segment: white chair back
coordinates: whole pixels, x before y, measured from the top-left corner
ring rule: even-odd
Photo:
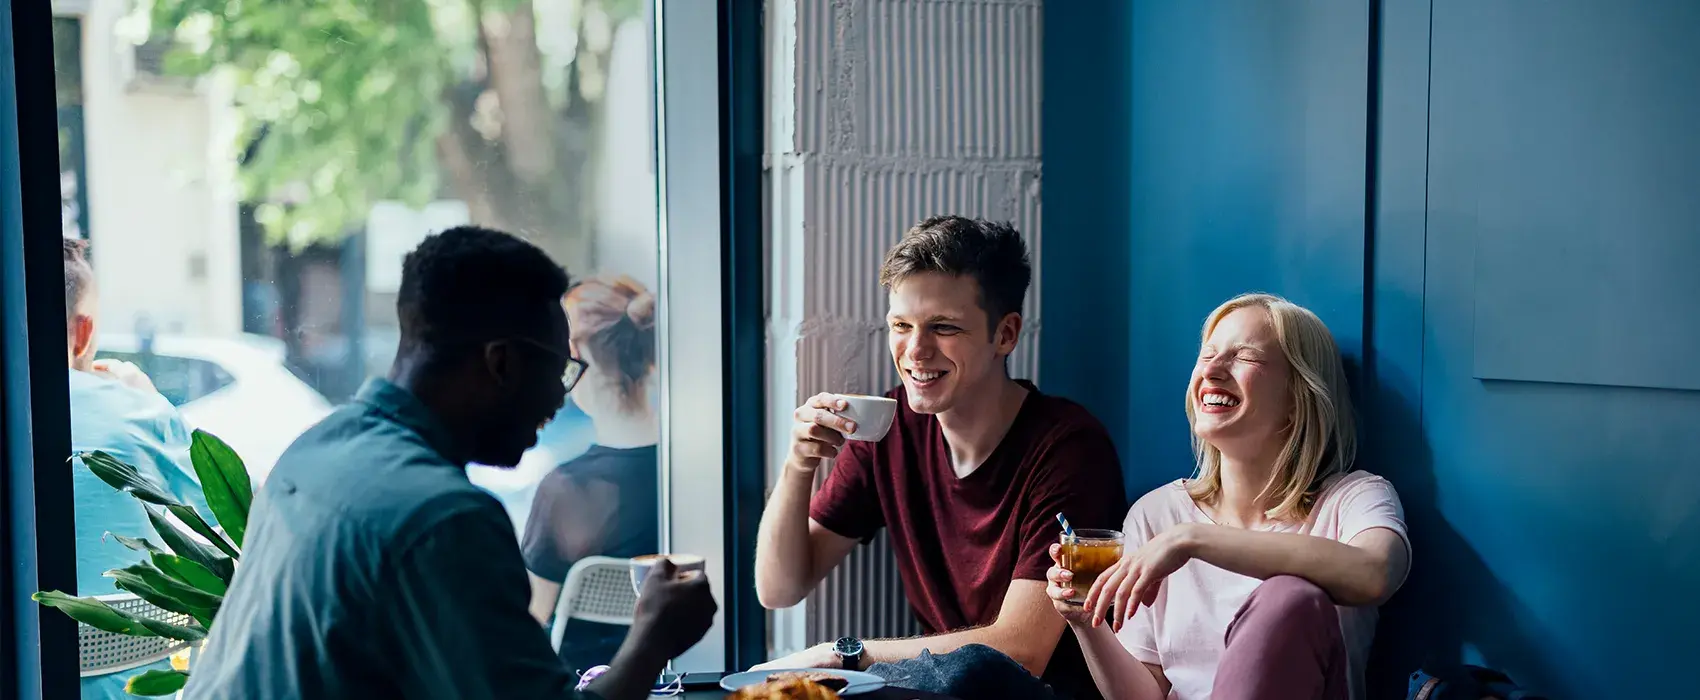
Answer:
[[[80,622],[78,626],[80,661],[80,676],[85,677],[105,675],[130,670],[166,659],[190,643],[159,637],[137,637],[105,631]],[[181,626],[192,626],[196,624],[189,616],[164,610],[153,605],[133,594],[121,593],[96,597],[111,607],[134,615]]]
[[[557,652],[561,645],[567,621],[573,618],[602,623],[628,626],[632,624],[637,598],[631,580],[630,559],[592,555],[575,562],[569,571],[562,588],[551,633],[552,643]]]

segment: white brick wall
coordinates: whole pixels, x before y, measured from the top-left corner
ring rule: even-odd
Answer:
[[[883,333],[886,299],[876,280],[882,254],[915,222],[934,214],[958,214],[1012,221],[1028,240],[1035,270],[1023,338],[1011,365],[1015,376],[1036,378],[1040,255],[1040,196],[1041,0],[770,0],[768,21],[771,280],[769,349],[772,465],[781,460],[789,427],[788,408],[818,391],[881,392],[896,384]],[[885,635],[914,632],[884,547],[861,548],[807,605],[811,613],[776,616],[773,644],[781,652],[839,634]],[[834,594],[845,587],[858,591],[848,598]]]

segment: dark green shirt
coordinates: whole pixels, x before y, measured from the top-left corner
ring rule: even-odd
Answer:
[[[376,379],[365,386],[354,401],[302,435],[279,460],[255,501],[237,574],[205,649],[192,663],[188,699],[379,698],[573,698],[575,679],[554,655],[543,627],[528,614],[529,584],[510,519],[496,499],[468,482],[461,452],[431,414],[408,391]]]

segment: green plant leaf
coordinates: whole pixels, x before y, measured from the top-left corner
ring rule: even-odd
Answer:
[[[42,605],[60,610],[75,620],[105,631],[134,636],[158,636],[140,624],[139,619],[93,598],[80,598],[56,591],[34,593],[30,598]]]
[[[193,627],[177,625],[147,618],[139,618],[138,622],[156,636],[182,641],[195,642],[205,639],[207,626],[203,623],[202,627]]]
[[[213,572],[204,566],[189,559],[163,552],[155,552],[149,557],[156,568],[170,578],[208,594],[222,597],[227,593],[228,585]]]
[[[205,638],[205,632],[201,629],[176,625],[138,617],[111,607],[105,603],[92,598],[80,598],[57,591],[50,591],[33,594],[31,598],[40,604],[60,610],[75,620],[109,632],[141,637],[162,637],[184,641],[198,641]]]
[[[131,695],[142,696],[162,696],[174,694],[185,686],[189,677],[189,673],[173,670],[151,670],[128,679],[125,686],[125,691]]]
[[[112,537],[121,544],[132,550],[151,553],[163,551],[144,538],[132,538],[109,532],[106,534]]]
[[[176,505],[167,506],[167,510],[174,515],[194,532],[212,543],[212,545],[234,560],[240,557],[239,551],[231,544],[209,524],[202,517],[192,506]]]
[[[145,506],[150,522],[165,544],[173,553],[196,562],[213,572],[228,584],[234,575],[234,563],[232,559],[221,554],[212,547],[196,541],[170,522],[159,510]]]
[[[123,462],[102,451],[97,451],[79,453],[73,457],[80,460],[91,472],[107,484],[144,502],[164,506],[181,506],[182,504],[166,492],[163,487],[152,479],[142,474],[133,466]]]
[[[203,615],[210,618],[222,602],[222,597],[203,592],[173,580],[149,563],[141,563],[120,569],[110,570],[102,574],[113,579],[119,588],[137,595],[153,605],[166,610],[192,616]]]
[[[242,545],[252,500],[252,485],[244,464],[235,451],[218,437],[197,428],[192,434],[191,459],[200,482],[203,494],[214,517],[237,548]]]
[[[109,570],[103,574],[119,583],[121,587],[128,584],[145,586],[155,592],[169,597],[173,603],[189,609],[172,611],[193,614],[197,610],[215,610],[222,602],[222,595],[200,590],[187,583],[173,578],[149,562],[141,562],[119,569]],[[159,605],[169,610],[173,609]]]

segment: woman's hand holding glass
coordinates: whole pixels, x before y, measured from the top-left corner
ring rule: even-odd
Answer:
[[[1062,618],[1071,624],[1090,625],[1090,615],[1082,605],[1069,601],[1079,593],[1073,586],[1073,573],[1064,567],[1062,559],[1061,544],[1052,544],[1049,551],[1054,564],[1047,572],[1047,594],[1053,602],[1053,606]]]
[[[1164,580],[1192,559],[1190,530],[1184,525],[1159,534],[1137,549],[1128,550],[1124,556],[1101,575],[1086,594],[1084,609],[1094,627],[1108,621],[1113,631],[1120,632],[1124,623],[1140,605],[1150,605],[1154,602]],[[1122,614],[1111,614],[1116,611],[1126,611]]]

